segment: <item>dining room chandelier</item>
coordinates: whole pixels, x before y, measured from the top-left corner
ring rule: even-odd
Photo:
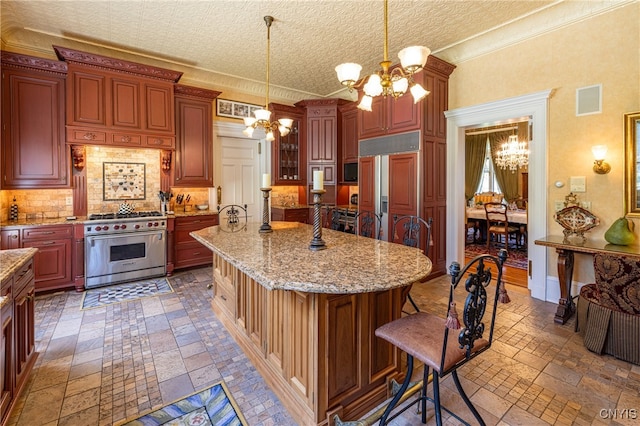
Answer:
[[[271,25],[274,20],[273,16],[263,16],[267,27],[267,46],[266,75],[266,92],[265,107],[254,111],[254,117],[248,117],[244,118],[244,123],[247,127],[243,132],[247,137],[252,137],[253,133],[256,128],[262,128],[265,132],[267,141],[272,141],[275,139],[274,132],[279,131],[281,136],[286,136],[292,128],[293,120],[286,118],[281,118],[273,122],[270,121],[271,113],[268,108],[269,102],[269,86],[270,76],[269,72],[270,64],[270,29]]]
[[[505,143],[503,143],[500,150],[496,154],[496,165],[503,169],[509,169],[513,174],[519,168],[527,166],[529,161],[529,151],[526,141],[519,141],[517,135],[510,135]]]
[[[413,75],[423,69],[431,50],[423,46],[412,46],[402,49],[398,54],[401,63],[399,67],[395,67],[391,69],[392,63],[388,58],[388,0],[384,0],[384,38],[383,61],[379,63],[382,69],[370,75],[363,87],[364,95],[357,108],[367,111],[371,111],[373,97],[380,96],[392,96],[396,99],[404,95],[409,89],[414,99],[415,104],[431,93],[414,81]],[[350,92],[355,88],[359,88],[363,81],[357,84],[362,66],[355,63],[342,63],[335,68],[338,78],[342,85],[347,86]]]

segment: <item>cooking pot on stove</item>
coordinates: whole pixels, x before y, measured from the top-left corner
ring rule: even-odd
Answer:
[[[350,200],[351,204],[357,205],[358,203],[358,194],[352,194]]]

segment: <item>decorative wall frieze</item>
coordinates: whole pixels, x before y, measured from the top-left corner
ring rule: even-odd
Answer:
[[[167,80],[176,83],[181,77],[183,73],[171,70],[109,57],[99,55],[75,50],[57,46],[53,46],[55,52],[59,59],[71,63],[77,63],[94,67],[113,70],[162,80]]]
[[[29,69],[59,74],[67,74],[67,65],[65,62],[57,61],[3,51],[1,54],[2,67]]]

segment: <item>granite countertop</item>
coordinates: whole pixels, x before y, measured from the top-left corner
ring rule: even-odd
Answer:
[[[4,280],[21,267],[34,256],[38,249],[36,248],[24,248],[20,249],[0,250],[0,281]]]
[[[17,221],[10,221],[6,220],[0,221],[0,227],[10,227],[14,226],[18,227],[27,226],[58,225],[69,224],[82,223],[88,220],[87,216],[79,216],[74,220],[68,220],[64,217],[54,218],[43,218],[21,219]]]
[[[174,214],[168,214],[167,216],[168,218],[177,217],[188,217],[192,216],[211,215],[216,215],[218,214],[217,210],[210,210],[212,209],[204,210],[199,210],[195,208],[188,212],[174,210]]]
[[[293,204],[295,205],[284,205],[286,206],[280,205],[273,205],[272,204],[271,209],[281,209],[285,210],[292,209],[303,209],[313,207],[312,205]]]
[[[313,226],[294,222],[277,222],[271,222],[273,233],[259,234],[260,223],[248,223],[246,228],[237,232],[230,232],[223,226],[214,226],[190,233],[194,238],[269,290],[276,289],[294,290],[303,292],[344,294],[374,292],[409,285],[427,276],[432,268],[431,261],[419,249],[326,229],[322,229],[322,239],[326,242],[327,250],[313,251],[308,248],[313,236]]]

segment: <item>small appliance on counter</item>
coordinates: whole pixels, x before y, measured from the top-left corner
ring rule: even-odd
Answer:
[[[358,194],[352,194],[350,198],[350,203],[356,205],[358,204]]]

